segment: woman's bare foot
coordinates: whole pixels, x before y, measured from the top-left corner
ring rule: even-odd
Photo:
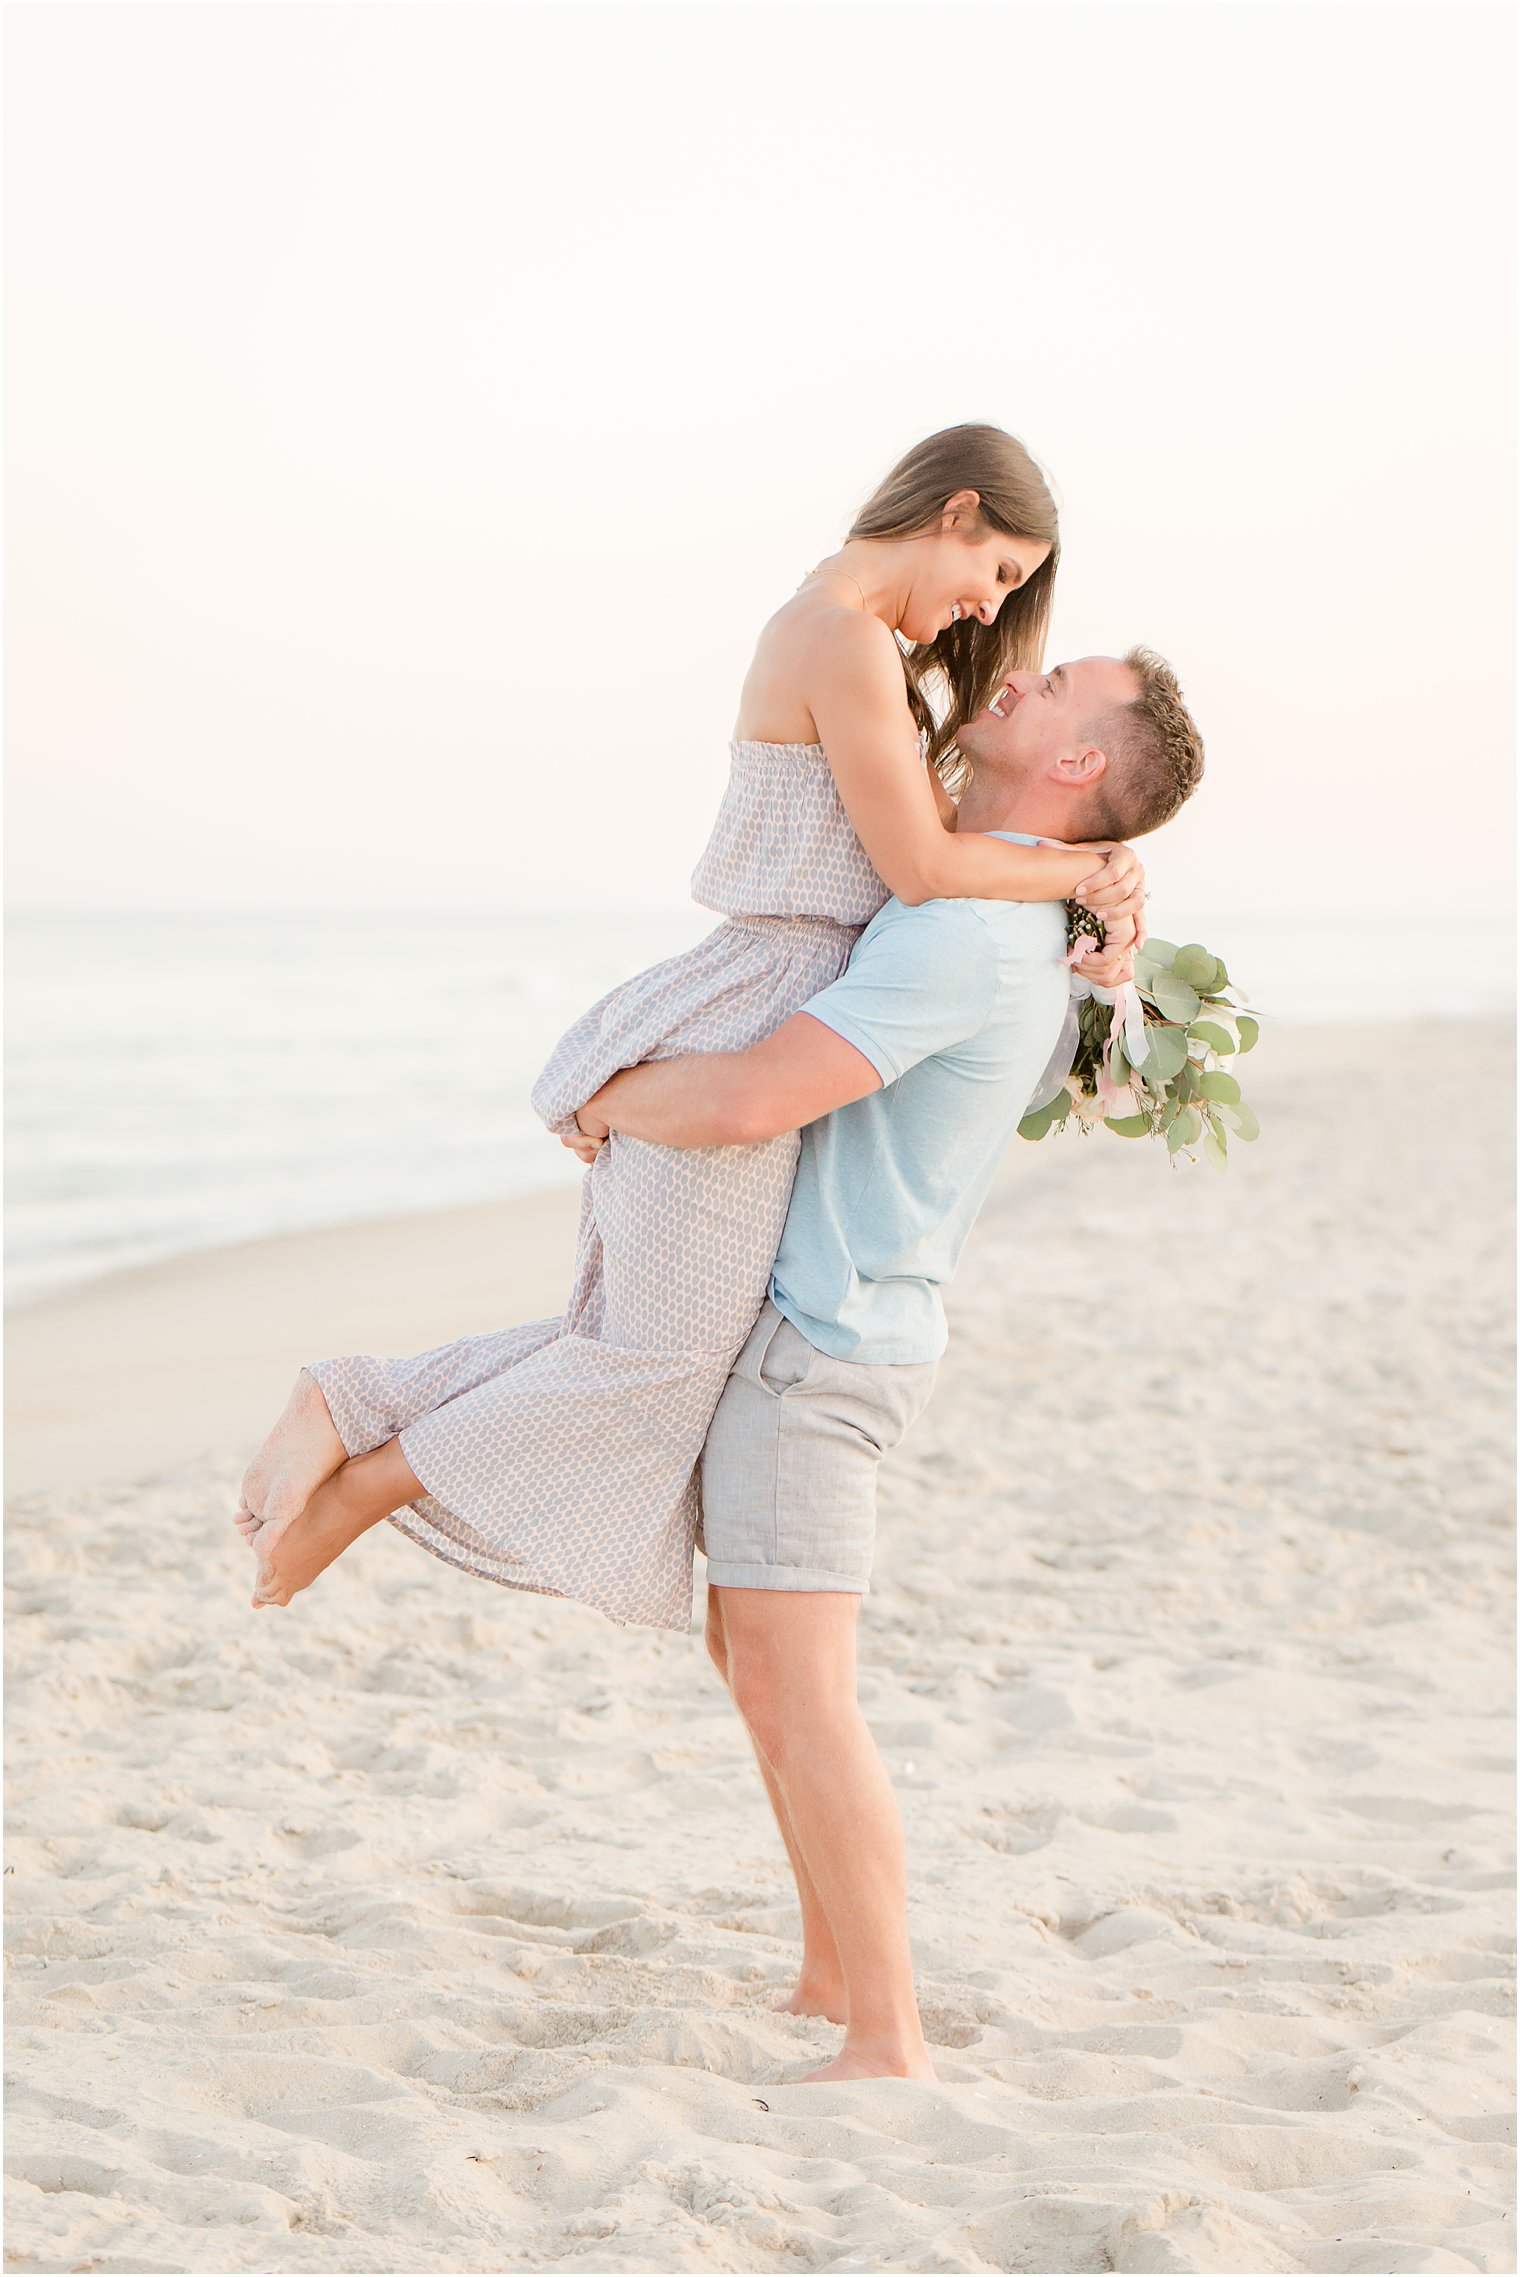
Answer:
[[[352,1513],[327,1501],[320,1488],[303,1511],[267,1540],[262,1529],[253,1544],[258,1559],[252,1608],[288,1605],[296,1594],[310,1585],[365,1529],[363,1523],[355,1525]]]
[[[345,1462],[335,1475],[318,1486],[303,1509],[280,1529],[263,1528],[252,1540],[258,1565],[252,1607],[282,1606],[307,1587],[366,1530],[425,1491],[401,1454],[399,1440],[391,1440],[369,1453]]]
[[[872,2051],[866,2048],[852,2050],[847,2044],[832,2061],[803,2075],[797,2084],[816,2082],[878,2078],[896,2078],[935,2081],[937,2076],[927,2055],[908,2055],[900,2051]]]
[[[842,2027],[848,2023],[847,2001],[842,1978],[838,1976],[827,1978],[804,1969],[794,1990],[788,1997],[773,2004],[773,2012],[822,2017]]]
[[[332,1476],[348,1458],[320,1388],[309,1372],[302,1368],[284,1410],[245,1473],[241,1486],[242,1503],[233,1521],[245,1539],[261,1553],[271,1547],[322,1483]]]

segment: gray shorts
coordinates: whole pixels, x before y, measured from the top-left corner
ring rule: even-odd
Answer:
[[[768,1300],[733,1368],[708,1434],[701,1467],[703,1517],[696,1538],[708,1561],[707,1580],[721,1586],[868,1593],[874,1543],[876,1472],[880,1457],[900,1440],[929,1400],[938,1362],[889,1366],[841,1361],[817,1351]]]

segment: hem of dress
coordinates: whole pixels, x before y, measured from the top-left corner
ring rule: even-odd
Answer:
[[[496,1585],[584,1604],[619,1627],[650,1626],[688,1634],[693,1623],[690,1581],[685,1615],[680,1618],[614,1608],[610,1603],[585,1593],[583,1586],[566,1576],[554,1577],[545,1565],[516,1561],[506,1570],[508,1561],[476,1544],[458,1542],[430,1511],[414,1501],[389,1514],[390,1522],[409,1539],[461,1571]],[[401,1452],[425,1489],[427,1502],[462,1529],[469,1524],[432,1490],[406,1450],[408,1427],[396,1436]]]
[[[408,1502],[387,1518],[406,1538],[460,1571],[502,1587],[586,1605],[617,1627],[648,1626],[688,1635],[692,1627],[692,1601],[689,1583],[687,1608],[683,1617],[619,1610],[584,1593],[582,1587],[567,1577],[552,1578],[542,1567],[521,1566],[511,1571],[491,1569],[491,1553],[455,1541],[427,1510]],[[318,1385],[338,1435],[350,1459],[394,1438],[414,1473],[421,1480],[430,1503],[462,1529],[467,1524],[441,1498],[433,1494],[408,1454],[406,1440],[411,1424],[376,1435],[359,1426],[356,1411],[340,1389],[323,1384],[319,1372],[330,1364],[325,1360],[302,1364]],[[727,1367],[732,1355],[726,1350],[710,1357]],[[701,1361],[708,1355],[688,1355]]]
[[[329,1417],[349,1459],[383,1445],[387,1437],[394,1437],[396,1433],[387,1433],[378,1438],[367,1436],[364,1430],[358,1428],[354,1404],[335,1386],[331,1388],[323,1382],[322,1371],[333,1364],[333,1356],[325,1356],[321,1361],[302,1363],[302,1370],[313,1378],[328,1410]]]
[[[476,1549],[467,1551],[452,1542],[412,1503],[388,1515],[388,1523],[431,1554],[468,1575],[502,1587],[584,1605],[620,1628],[649,1625],[676,1633],[690,1633],[692,1624],[690,1610],[683,1621],[652,1614],[618,1612],[570,1584],[556,1584],[537,1572],[521,1571],[510,1574],[491,1570],[480,1562],[483,1553]]]

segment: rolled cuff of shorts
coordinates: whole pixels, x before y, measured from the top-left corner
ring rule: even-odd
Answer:
[[[833,1573],[820,1569],[708,1560],[706,1570],[707,1583],[725,1587],[870,1594],[869,1581],[857,1575]]]

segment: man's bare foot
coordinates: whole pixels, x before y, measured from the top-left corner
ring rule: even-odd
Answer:
[[[847,2000],[842,1978],[838,1976],[826,1977],[804,1969],[795,1988],[788,1997],[773,2004],[773,2012],[822,2017],[842,2027],[848,2023]]]
[[[261,1557],[305,1506],[315,1490],[349,1458],[315,1378],[302,1369],[285,1408],[242,1478],[242,1504],[233,1523]]]
[[[852,2050],[846,2045],[832,2061],[803,2075],[796,2084],[877,2078],[896,2078],[934,2081],[938,2077],[927,2055],[911,2056],[895,2051]]]

